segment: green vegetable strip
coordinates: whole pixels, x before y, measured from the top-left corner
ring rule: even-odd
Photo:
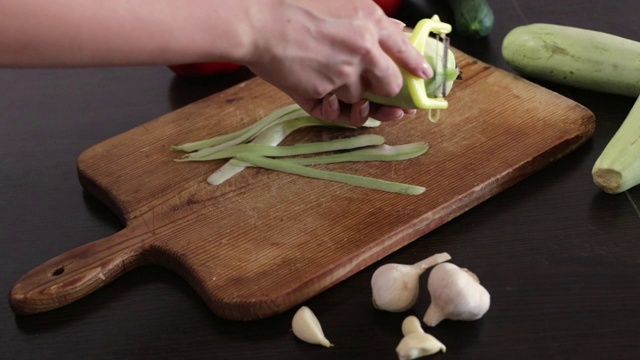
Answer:
[[[377,135],[362,135],[354,137],[321,142],[308,143],[286,146],[274,146],[255,144],[241,144],[215,152],[206,157],[186,157],[175,161],[208,161],[234,157],[237,153],[246,152],[259,154],[266,156],[281,157],[342,150],[347,150],[362,147],[380,145],[384,143],[384,137]]]
[[[263,131],[266,127],[289,121],[304,116],[308,116],[308,114],[302,110],[295,111],[272,121],[270,124],[266,124],[262,127],[251,127],[251,129],[240,136],[232,140],[214,146],[201,149],[184,156],[194,159],[202,157],[206,157],[221,150],[249,141]]]
[[[276,146],[291,133],[300,128],[310,126],[323,126],[331,124],[329,123],[309,116],[305,116],[282,123],[269,126],[252,140],[250,144],[258,144],[263,145]],[[240,172],[247,166],[242,163],[229,161],[213,173],[207,178],[207,182],[213,185],[218,185],[222,183]]]
[[[296,103],[279,109],[266,116],[252,125],[230,134],[223,135],[204,140],[184,144],[177,146],[172,146],[170,150],[179,151],[191,152],[215,146],[233,141],[244,136],[248,133],[255,134],[279,119],[285,116],[295,113],[300,116],[308,115]]]
[[[305,116],[282,123],[271,125],[256,136],[251,142],[253,144],[258,144],[276,146],[291,133],[302,127],[315,126],[336,126],[340,127],[353,128],[352,126],[343,124],[325,121],[309,116]],[[213,185],[218,185],[222,183],[240,172],[246,167],[251,165],[235,160],[237,159],[231,159],[208,177],[207,182]],[[380,125],[380,121],[370,118],[361,126],[366,127],[376,127]]]
[[[372,118],[368,118],[366,122],[361,126],[363,127],[370,128],[374,128],[379,126],[381,123],[380,121]]]
[[[384,144],[378,146],[358,149],[352,151],[318,156],[281,159],[282,161],[302,166],[326,164],[345,162],[376,161],[394,161],[410,159],[421,155],[429,149],[427,143],[409,143],[411,144],[397,145],[393,146]]]
[[[368,177],[310,168],[280,160],[267,158],[263,156],[246,153],[241,153],[236,156],[238,160],[249,163],[260,167],[292,174],[318,179],[344,183],[350,185],[389,192],[413,195],[417,195],[422,193],[426,190],[424,187],[394,182]]]

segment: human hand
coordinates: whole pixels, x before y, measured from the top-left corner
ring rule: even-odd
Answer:
[[[382,121],[399,119],[406,113],[416,111],[374,104],[362,99],[364,93],[368,92],[387,97],[395,96],[401,89],[403,81],[399,66],[419,77],[426,78],[432,76],[433,71],[424,58],[412,45],[403,30],[404,24],[385,16],[382,10],[371,0],[326,0],[321,2],[313,0],[270,0],[257,11],[251,12],[255,44],[246,62],[253,72],[286,93],[304,109],[312,115],[322,119],[339,121],[358,126],[364,123],[369,116]]]

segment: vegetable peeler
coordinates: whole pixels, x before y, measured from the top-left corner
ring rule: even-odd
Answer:
[[[432,31],[436,35],[436,39],[443,44],[442,68],[443,70],[441,76],[445,76],[448,63],[449,41],[447,35],[452,29],[451,25],[441,21],[438,15],[434,15],[433,17],[420,20],[414,29],[409,39],[413,45],[420,53],[424,53],[426,41]],[[441,96],[433,97],[428,96],[424,80],[403,70],[406,83],[411,97],[413,101],[419,108],[428,109],[447,109],[448,103],[444,98],[447,93],[447,82],[443,81]],[[437,63],[434,66],[434,76],[438,76]],[[436,56],[434,61],[438,61],[439,56]]]

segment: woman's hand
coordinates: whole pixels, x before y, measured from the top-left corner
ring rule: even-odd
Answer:
[[[364,93],[369,92],[388,97],[395,96],[403,86],[403,79],[398,66],[420,77],[425,78],[432,76],[432,70],[424,58],[411,44],[403,30],[404,24],[385,16],[382,10],[371,0],[323,0],[268,0],[257,10],[250,13],[254,41],[251,52],[245,62],[256,74],[285,92],[304,109],[312,115],[327,120],[336,120],[359,126],[370,116],[382,121],[399,119],[405,114],[414,111],[372,104],[362,98]]]
[[[0,66],[20,66],[27,67],[174,64],[215,61],[240,63],[249,66],[255,73],[287,94],[311,114],[319,118],[360,125],[370,116],[382,121],[398,119],[412,111],[370,103],[361,98],[368,92],[383,96],[395,96],[402,87],[403,80],[398,66],[420,77],[429,77],[433,73],[421,54],[412,46],[403,31],[403,24],[386,16],[373,0],[191,0],[188,6],[173,0],[156,0],[87,2],[83,0],[0,0],[0,49]]]

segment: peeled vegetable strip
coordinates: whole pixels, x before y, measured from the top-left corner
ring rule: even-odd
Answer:
[[[341,125],[325,121],[309,116],[304,116],[289,121],[269,126],[257,135],[250,143],[253,144],[276,146],[290,134],[300,128],[312,126],[343,126]],[[207,180],[211,185],[218,185],[222,183],[240,172],[247,166],[239,161],[234,162],[229,161],[209,176]],[[344,127],[352,127],[345,124]]]
[[[377,135],[361,135],[355,137],[339,139],[329,141],[299,144],[287,146],[274,146],[255,144],[241,144],[215,152],[206,157],[200,157],[194,158],[188,157],[181,159],[175,161],[206,161],[231,158],[240,153],[248,152],[265,156],[281,157],[342,150],[347,150],[362,147],[380,145],[384,143],[384,137]]]
[[[401,183],[388,181],[374,178],[323,170],[312,168],[291,163],[281,160],[268,158],[258,155],[246,153],[241,153],[236,156],[238,160],[252,164],[260,167],[292,174],[318,179],[338,182],[361,187],[396,193],[412,195],[417,195],[422,193],[426,190],[424,187]]]
[[[300,128],[312,126],[336,126],[340,127],[353,128],[352,126],[343,124],[320,120],[311,116],[304,116],[299,118],[269,126],[256,136],[251,142],[253,144],[259,144],[276,146],[290,134]],[[207,182],[213,185],[219,185],[242,171],[246,166],[251,165],[232,159],[231,159],[207,178]],[[370,128],[379,126],[381,122],[374,119],[370,118],[361,126]]]
[[[410,159],[424,154],[428,149],[428,144],[422,142],[399,145],[388,145],[384,144],[372,147],[362,148],[346,152],[308,157],[286,158],[280,159],[281,161],[304,166],[308,166],[324,164],[329,164],[345,162],[380,161],[396,161]],[[231,159],[230,164],[241,166],[253,166],[250,164],[244,163],[236,159]]]
[[[256,136],[268,126],[292,120],[293,119],[308,115],[307,113],[302,110],[297,110],[274,120],[269,124],[265,124],[261,127],[256,127],[252,126],[251,129],[235,139],[219,144],[215,146],[201,149],[184,156],[194,159],[202,157],[206,157],[221,150],[249,141]]]
[[[281,159],[281,161],[304,166],[345,162],[368,161],[394,161],[410,159],[424,154],[428,149],[428,144],[420,142],[393,146],[384,144],[373,147],[362,148],[347,152],[324,155],[309,157],[291,158]]]
[[[308,116],[309,115],[296,104],[283,107],[269,114],[252,125],[235,132],[228,134],[219,136],[204,140],[184,144],[170,148],[174,151],[180,151],[191,152],[213,147],[228,143],[232,143],[237,144],[245,141],[261,131],[263,129],[286,116],[290,116],[294,113],[294,117]],[[238,139],[243,139],[239,141]]]

